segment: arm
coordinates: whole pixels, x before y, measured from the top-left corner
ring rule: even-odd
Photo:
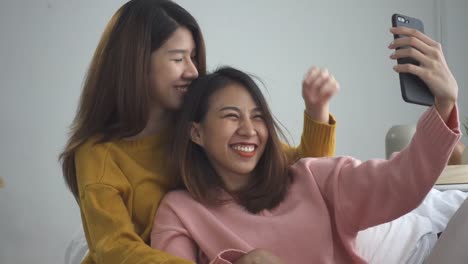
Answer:
[[[420,65],[406,64],[399,64],[394,67],[394,71],[414,74],[422,79],[431,91],[435,98],[435,105],[427,110],[420,119],[415,136],[408,147],[387,161],[370,161],[363,163],[355,161],[346,162],[335,174],[335,181],[338,195],[333,195],[332,200],[341,201],[334,206],[340,207],[341,219],[347,218],[352,220],[342,220],[344,225],[349,224],[355,231],[384,222],[391,220],[407,212],[417,206],[429,191],[445,167],[452,152],[461,135],[459,127],[458,114],[456,104],[458,93],[458,85],[445,60],[441,45],[417,30],[403,27],[397,27],[390,30],[393,34],[399,34],[407,36],[392,42],[388,48],[397,50],[389,57],[393,59],[410,57],[418,61]],[[352,177],[353,174],[360,177]]]
[[[405,149],[394,155],[388,160],[371,160],[363,162],[350,158],[341,158],[336,162],[325,160],[321,166],[309,166],[315,177],[321,191],[331,206],[337,226],[344,228],[348,234],[392,220],[414,209],[423,199],[430,190],[440,174],[445,167],[453,148],[460,138],[457,109],[454,109],[447,125],[443,121],[436,109],[432,107],[425,112],[419,121],[417,129],[412,141]]]
[[[307,157],[321,157],[334,156],[335,152],[336,134],[336,121],[330,113],[329,117],[329,121],[326,123],[321,123],[314,120],[304,111],[304,126],[302,134],[301,139],[300,145],[296,148],[291,150],[295,151],[295,159]]]
[[[83,148],[77,153],[76,164],[80,195],[79,200],[82,219],[91,256],[96,263],[111,264],[124,264],[128,263],[137,264],[150,263],[154,264],[161,263],[167,263],[180,264],[189,262],[160,251],[155,250],[148,246],[136,231],[125,201],[128,199],[130,185],[118,167],[108,156],[107,148],[102,147]]]
[[[161,251],[157,251],[149,247],[138,235],[134,229],[126,207],[118,190],[110,186],[99,184],[87,185],[80,198],[80,205],[83,223],[87,232],[87,238],[90,251],[95,254],[100,263],[130,263],[134,264],[139,263],[176,263],[180,264],[189,262],[169,255]]]
[[[339,85],[333,76],[325,69],[322,70],[316,67],[311,67],[305,77],[302,84],[302,95],[305,103],[304,122],[304,126],[300,145],[296,148],[290,148],[288,154],[295,160],[305,157],[314,157],[333,156],[335,151],[335,138],[336,122],[334,118],[329,112],[329,105],[331,97],[339,91]]]

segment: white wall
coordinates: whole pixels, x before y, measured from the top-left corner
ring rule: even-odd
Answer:
[[[300,95],[300,85],[303,74],[310,65],[328,67],[341,83],[342,90],[333,101],[332,110],[339,122],[337,148],[337,155],[353,155],[362,159],[384,156],[384,136],[390,125],[414,122],[425,108],[404,103],[401,99],[397,74],[391,70],[393,63],[388,57],[391,51],[386,48],[392,37],[388,32],[391,14],[397,12],[421,18],[425,23],[427,34],[446,44],[448,61],[460,85],[460,113],[468,116],[468,79],[466,69],[468,38],[467,19],[468,2],[462,0],[443,2],[420,0],[407,1],[365,0],[355,1],[335,0],[326,1],[310,0],[295,1],[265,0],[253,1],[183,0],[178,2],[193,13],[203,28],[207,44],[209,68],[227,64],[235,66],[255,74],[265,81],[273,110],[297,143],[301,132],[303,104]],[[110,16],[124,1],[11,0],[0,2],[0,120],[1,124],[0,151],[0,175],[6,182],[6,187],[0,190],[0,263],[62,263],[65,245],[80,222],[78,209],[64,185],[56,157],[65,143],[67,127],[72,120],[81,88],[82,79],[101,33]]]

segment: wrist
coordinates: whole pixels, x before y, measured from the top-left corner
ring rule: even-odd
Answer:
[[[324,106],[306,106],[305,111],[309,118],[310,118],[316,122],[323,123],[329,123],[329,118],[330,120],[329,114],[329,110],[328,105]]]
[[[454,107],[455,107],[456,101],[452,100],[437,100],[437,97],[434,104],[434,105],[439,114],[445,122],[447,122],[450,115]]]

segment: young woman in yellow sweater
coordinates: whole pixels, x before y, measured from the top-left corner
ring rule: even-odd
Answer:
[[[205,47],[201,31],[195,19],[184,9],[170,0],[132,0],[121,7],[109,22],[99,42],[86,77],[77,113],[71,128],[70,138],[60,158],[65,180],[80,206],[82,221],[89,249],[83,263],[187,263],[187,261],[153,249],[148,244],[154,216],[160,199],[176,183],[166,169],[167,148],[171,140],[175,112],[183,102],[183,98],[191,82],[206,71]],[[286,148],[291,160],[307,156],[329,156],[334,154],[335,140],[335,122],[328,112],[328,100],[322,100],[333,95],[338,88],[334,80],[327,71],[313,68],[304,79],[303,95],[306,106],[302,139],[299,148]]]

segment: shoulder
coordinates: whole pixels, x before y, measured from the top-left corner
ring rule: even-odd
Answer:
[[[113,142],[99,143],[98,142],[96,137],[94,137],[89,139],[77,149],[75,157],[75,167],[78,180],[83,184],[88,184],[95,183],[99,183],[104,174],[106,174],[108,169],[116,166],[112,160],[112,155],[110,155],[112,148]]]
[[[175,190],[167,193],[164,197],[161,202],[161,206],[166,206],[172,208],[178,208],[191,207],[195,204],[199,203],[193,199],[189,193],[185,190]]]
[[[99,143],[97,137],[93,137],[89,139],[79,147],[77,149],[75,161],[79,161],[91,159],[95,159],[97,157],[103,157],[107,155],[108,155],[109,150],[112,143],[110,142],[103,143]]]

